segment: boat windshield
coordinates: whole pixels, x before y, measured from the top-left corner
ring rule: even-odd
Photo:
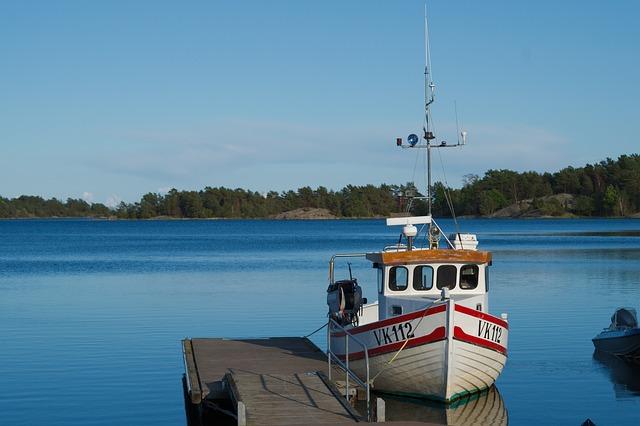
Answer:
[[[611,328],[635,328],[638,326],[636,310],[632,308],[618,308],[611,318]]]

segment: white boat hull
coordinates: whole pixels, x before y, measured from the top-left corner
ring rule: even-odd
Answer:
[[[360,326],[349,330],[349,343],[344,333],[330,330],[330,349],[342,359],[349,361],[349,367],[362,378],[366,378],[366,364],[363,348],[354,341],[356,339],[366,345],[368,350],[370,375],[374,390],[397,394],[434,399],[446,402],[450,402],[466,395],[484,390],[492,386],[504,367],[507,358],[508,324],[501,319],[457,304],[452,300],[445,300],[426,309]]]

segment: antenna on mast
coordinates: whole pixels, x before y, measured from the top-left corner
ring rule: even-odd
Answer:
[[[457,101],[454,100],[454,106],[456,125],[456,130],[458,138],[457,139],[458,145],[460,145],[460,137],[461,135],[459,127],[458,116],[457,105]]]
[[[431,140],[436,138],[432,129],[430,105],[435,101],[435,85],[432,78],[431,71],[431,64],[428,23],[427,4],[425,0],[424,13],[424,27],[425,49],[425,125],[423,130],[427,148],[426,152],[427,172],[427,195],[428,215],[432,216],[431,172],[431,155],[430,144]]]
[[[424,88],[425,92],[424,97],[425,107],[424,118],[425,122],[423,128],[424,135],[423,137],[429,144],[429,141],[435,138],[432,127],[432,119],[430,110],[430,106],[435,100],[435,86],[432,75],[430,50],[429,35],[427,12],[427,5],[425,1],[424,16],[424,32],[425,54],[424,83]]]
[[[433,81],[431,62],[427,6],[425,1],[424,16],[424,35],[425,47],[424,56],[425,60],[424,75],[424,110],[423,139],[424,143],[419,143],[419,139],[417,135],[413,134],[409,135],[407,145],[403,144],[402,138],[396,138],[396,144],[402,148],[419,148],[426,149],[427,177],[427,205],[428,211],[427,213],[430,217],[432,213],[432,203],[433,199],[432,194],[431,169],[431,149],[438,148],[458,147],[466,144],[466,131],[460,132],[458,127],[457,110],[456,104],[456,111],[457,143],[449,145],[445,140],[433,143],[431,142],[436,139],[433,126],[433,121],[430,108],[435,100],[435,85]]]
[[[458,118],[457,101],[454,101],[454,105],[456,122],[456,129],[458,137],[457,141],[457,145],[459,146],[466,145],[466,140],[467,132],[464,130],[460,131],[460,128],[458,122]]]

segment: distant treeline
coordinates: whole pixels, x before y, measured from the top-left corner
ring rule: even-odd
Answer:
[[[520,173],[508,170],[488,170],[482,178],[476,175],[466,175],[462,189],[449,189],[450,198],[458,215],[476,215],[485,216],[494,214],[498,210],[511,205],[519,206],[525,210],[536,210],[540,215],[559,216],[569,214],[580,216],[627,216],[640,211],[640,154],[621,155],[617,160],[607,159],[598,163],[577,168],[567,167],[555,173],[546,173],[528,172]],[[440,216],[449,215],[449,210],[444,196],[445,188],[440,182],[435,185],[434,213]],[[557,197],[551,197],[557,194],[571,194],[570,201],[563,202]]]
[[[336,192],[320,186],[316,189],[305,187],[280,193],[273,191],[263,194],[249,190],[209,187],[199,191],[180,191],[173,189],[165,194],[147,193],[136,203],[123,203],[112,209],[98,203],[91,204],[79,199],[68,199],[64,202],[56,199],[47,200],[37,196],[23,196],[12,199],[0,198],[0,218],[57,217],[111,217],[144,219],[158,217],[185,218],[266,218],[283,212],[305,207],[324,208],[339,217],[368,217],[387,216],[393,212],[403,211],[409,204],[408,199],[423,195],[410,183],[405,185],[355,186],[351,184]],[[441,217],[451,215],[445,193],[448,193],[457,215],[488,216],[507,206],[519,206],[520,214],[535,211],[542,215],[557,216],[571,214],[582,216],[626,216],[640,211],[640,154],[622,155],[616,160],[608,159],[599,163],[578,168],[568,167],[555,173],[519,172],[507,170],[488,170],[483,177],[468,174],[461,189],[446,188],[441,182],[434,185],[434,214]],[[413,214],[423,214],[425,210],[424,200],[411,204]],[[553,198],[557,194],[571,194],[569,198]]]
[[[39,196],[28,196],[24,195],[13,199],[9,199],[0,197],[0,218],[36,218],[59,217],[104,217],[113,216],[115,212],[103,204],[97,203],[90,204],[81,199],[74,199],[70,198],[65,201],[61,201],[55,198],[51,199],[44,199]]]

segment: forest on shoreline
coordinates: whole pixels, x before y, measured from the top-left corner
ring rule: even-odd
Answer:
[[[208,187],[198,191],[180,191],[173,189],[165,194],[147,193],[136,203],[121,203],[115,208],[70,198],[65,201],[25,195],[11,199],[0,197],[0,218],[33,218],[78,217],[134,219],[169,218],[270,218],[289,211],[306,208],[324,209],[332,216],[343,218],[382,217],[405,211],[410,204],[412,214],[425,214],[425,200],[409,203],[410,199],[424,195],[411,183],[401,185],[389,184],[356,186],[348,185],[336,191],[321,187],[314,189],[307,187],[281,192],[271,191],[265,194],[240,188]],[[640,154],[630,154],[577,168],[567,167],[555,173],[519,172],[508,170],[488,170],[483,176],[467,175],[461,188],[448,188],[441,182],[434,183],[433,214],[439,217],[451,217],[447,196],[453,205],[458,216],[505,217],[577,216],[586,217],[620,217],[637,216],[640,211]]]

